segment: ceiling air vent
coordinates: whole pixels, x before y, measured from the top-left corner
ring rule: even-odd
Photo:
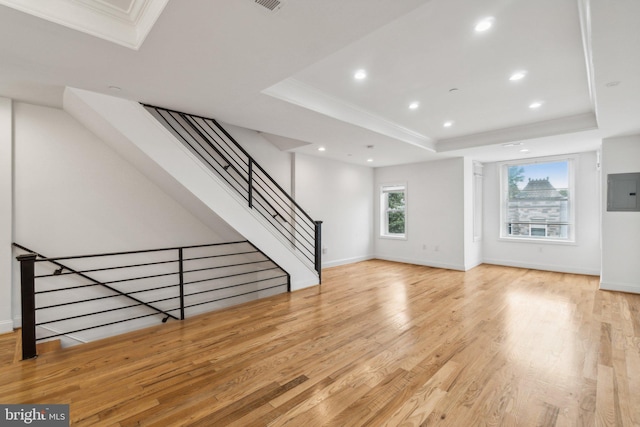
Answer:
[[[255,3],[268,9],[271,11],[277,11],[281,6],[282,1],[278,0],[254,0]]]

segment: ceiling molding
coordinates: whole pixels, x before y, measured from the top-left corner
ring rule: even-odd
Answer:
[[[168,0],[131,0],[126,2],[110,0],[59,0],[55,2],[38,0],[0,0],[0,4],[67,27],[126,47],[134,50],[138,50],[168,2]],[[127,5],[126,9],[122,9],[121,5]]]
[[[331,96],[317,89],[294,78],[289,78],[262,91],[262,93],[350,124],[355,125],[392,138],[435,152],[435,145],[432,139],[397,124],[389,120],[371,113],[345,101]]]
[[[496,144],[519,141],[550,136],[579,132],[596,129],[598,128],[594,112],[592,112],[582,114],[512,127],[485,132],[459,137],[439,140],[437,143],[437,152],[445,152]]]

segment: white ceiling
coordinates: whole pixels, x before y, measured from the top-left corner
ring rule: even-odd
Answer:
[[[483,162],[596,149],[603,137],[640,132],[640,2],[636,0],[366,0],[284,1],[274,13],[250,0],[192,0],[185,2],[159,0],[167,4],[138,51],[1,5],[0,28],[12,37],[0,37],[0,96],[59,107],[64,86],[77,87],[207,116],[262,132],[279,147],[367,166],[380,166],[466,155]],[[80,3],[94,1],[127,13],[136,8],[135,0],[72,0]],[[475,23],[487,16],[494,17],[494,27],[483,33],[474,32]],[[508,78],[516,70],[526,70],[525,79],[513,82]],[[357,69],[366,69],[368,77],[360,82],[353,79]],[[535,111],[528,107],[534,100],[543,102]],[[415,100],[421,105],[413,111],[407,106]],[[441,126],[447,119],[455,122],[449,129]],[[523,145],[504,147],[514,141]]]

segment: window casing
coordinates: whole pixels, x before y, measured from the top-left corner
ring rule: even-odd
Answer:
[[[554,158],[530,159],[523,161],[502,163],[501,168],[501,239],[575,243],[575,206],[574,175],[576,159],[572,157],[552,157]]]
[[[406,184],[395,184],[393,185],[382,185],[380,193],[380,223],[381,229],[380,233],[381,237],[406,239],[407,229],[407,219],[406,212],[407,188]]]

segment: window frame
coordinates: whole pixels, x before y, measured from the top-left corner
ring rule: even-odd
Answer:
[[[576,174],[578,169],[578,155],[574,154],[565,155],[533,158],[511,160],[498,163],[499,171],[499,184],[500,188],[499,207],[500,212],[499,219],[499,233],[498,237],[499,241],[543,244],[576,245],[576,240],[577,228],[576,223],[577,197],[575,189]],[[542,163],[552,163],[566,161],[568,166],[568,183],[567,188],[569,196],[567,201],[568,217],[568,238],[556,238],[547,236],[548,230],[547,224],[544,225],[545,232],[545,236],[535,236],[531,235],[531,226],[529,229],[529,234],[521,236],[514,236],[507,233],[508,202],[509,200],[508,177],[508,171],[509,167]],[[543,228],[539,226],[536,228]]]
[[[392,183],[388,184],[380,184],[379,200],[380,204],[379,209],[380,230],[379,234],[379,238],[399,240],[407,240],[408,230],[408,188],[407,183]],[[404,233],[389,233],[388,224],[387,193],[396,192],[401,189],[404,194]]]

